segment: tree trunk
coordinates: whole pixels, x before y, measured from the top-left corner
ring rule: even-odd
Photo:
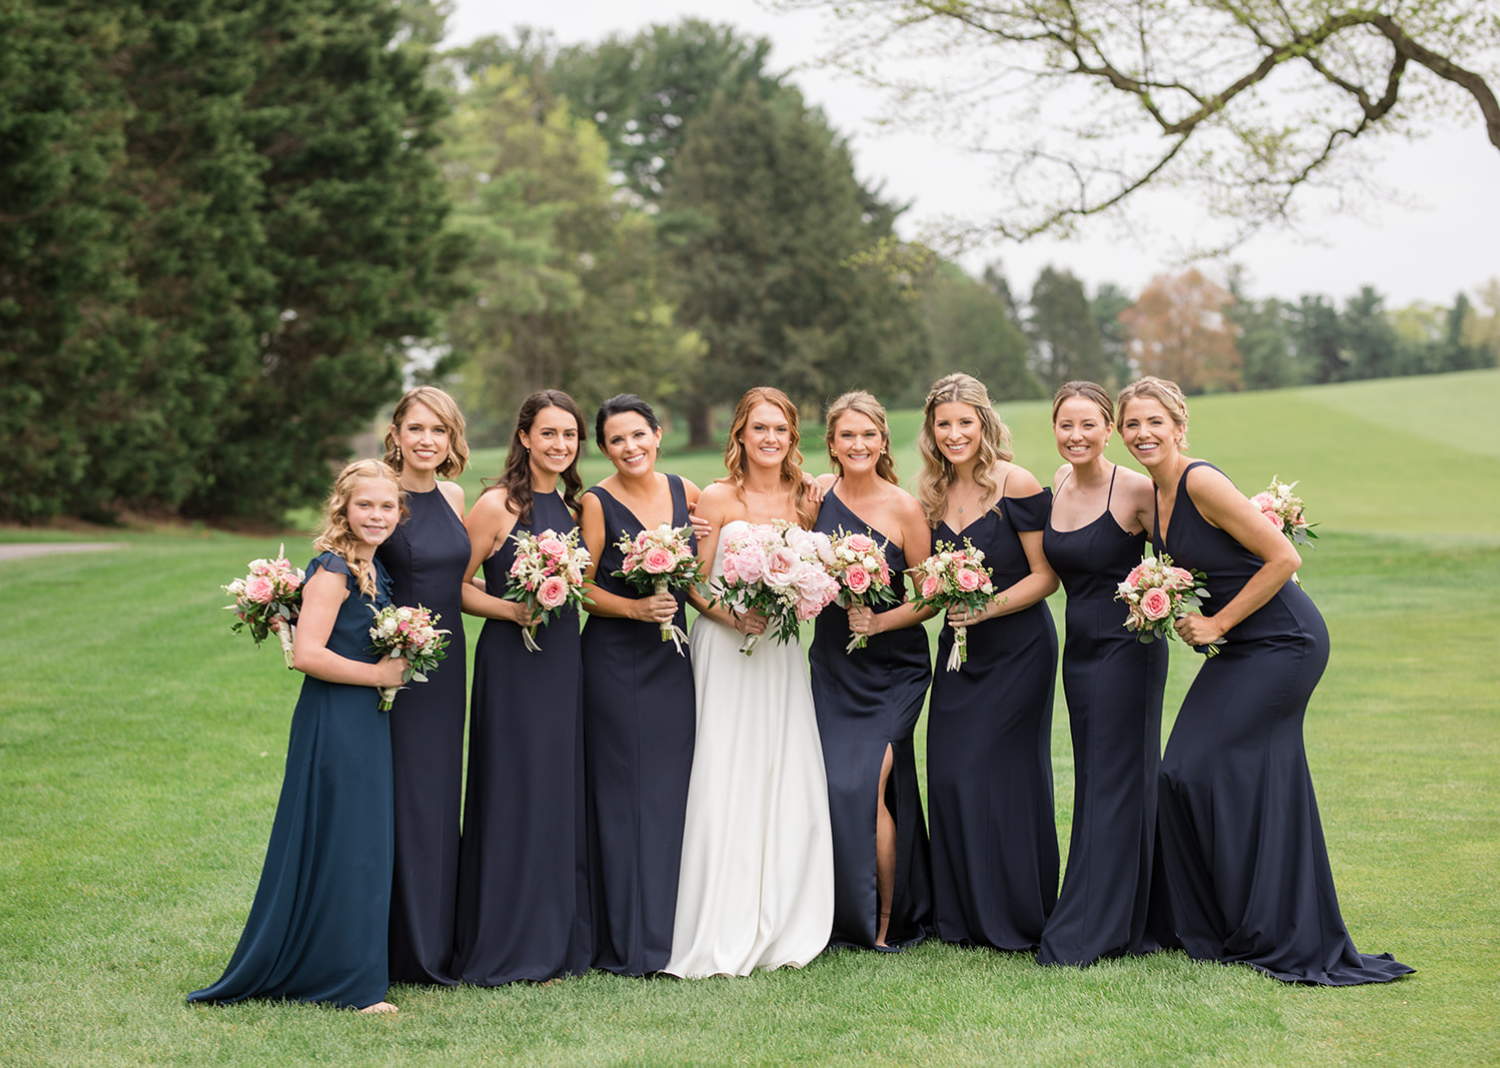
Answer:
[[[711,407],[706,403],[694,401],[690,404],[686,412],[686,418],[688,429],[688,447],[692,449],[706,449],[716,444],[713,434]]]

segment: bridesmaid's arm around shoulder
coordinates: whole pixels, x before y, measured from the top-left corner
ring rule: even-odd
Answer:
[[[464,521],[471,542],[471,554],[462,591],[462,606],[465,613],[489,619],[503,620],[527,626],[532,622],[530,610],[522,603],[503,599],[474,584],[476,574],[485,561],[497,551],[515,528],[518,517],[507,506],[508,496],[504,488],[493,488],[482,493]]]
[[[349,594],[345,574],[323,567],[304,586],[294,651],[293,667],[312,677],[331,683],[377,687],[400,686],[407,661],[385,657],[375,665],[349,659],[329,649],[327,645],[341,606]]]
[[[1278,529],[1267,523],[1257,507],[1221,472],[1210,467],[1198,466],[1187,472],[1185,486],[1197,511],[1210,524],[1224,531],[1265,562],[1236,596],[1211,617],[1192,613],[1176,621],[1176,630],[1187,644],[1196,646],[1214,642],[1271,600],[1302,564],[1300,554]]]
[[[698,539],[697,550],[706,580],[710,575],[713,562],[724,525],[739,517],[740,506],[734,487],[726,482],[717,481],[703,489],[698,499],[696,513],[708,522],[710,529],[707,535]],[[688,599],[698,613],[728,627],[745,632],[745,621],[760,616],[753,612],[738,616],[721,606],[714,605],[695,587],[688,592]]]

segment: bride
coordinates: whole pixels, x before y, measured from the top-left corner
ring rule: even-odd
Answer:
[[[767,620],[754,611],[737,616],[692,595],[700,615],[690,638],[697,704],[697,735],[690,780],[671,958],[662,971],[684,978],[749,974],[755,969],[805,965],[825,948],[831,932],[834,905],[832,847],[826,780],[806,666],[799,644],[762,640],[749,657],[738,651],[744,635],[764,633]],[[737,405],[725,455],[729,478],[704,489],[696,511],[714,528],[697,546],[715,578],[721,571],[723,537],[740,526],[783,520],[811,529],[818,513],[802,477],[796,407],[779,389],[755,387]]]

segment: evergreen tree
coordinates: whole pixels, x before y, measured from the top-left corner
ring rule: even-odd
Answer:
[[[1340,321],[1341,344],[1347,363],[1347,377],[1353,379],[1379,378],[1401,373],[1398,336],[1383,308],[1384,298],[1371,286],[1362,286],[1358,295],[1347,300]]]
[[[1003,279],[993,265],[986,270],[984,283],[971,279],[954,263],[942,263],[926,287],[920,302],[929,358],[924,373],[914,374],[906,391],[896,395],[895,404],[905,407],[920,407],[933,380],[956,371],[968,372],[985,383],[995,401],[1044,397],[1045,390],[1027,366],[1028,342],[994,282]]]
[[[1033,359],[1037,374],[1051,391],[1069,381],[1082,380],[1104,383],[1109,377],[1100,331],[1081,282],[1069,272],[1048,265],[1040,272],[1032,290],[1028,328],[1033,344]]]
[[[1133,379],[1134,375],[1129,354],[1129,333],[1120,317],[1134,302],[1125,291],[1110,283],[1102,283],[1088,302],[1102,345],[1106,376],[1099,382],[1108,389],[1117,390]]]
[[[1301,379],[1314,384],[1322,384],[1347,379],[1348,361],[1343,347],[1338,312],[1324,296],[1304,294],[1290,311],[1293,345]]]

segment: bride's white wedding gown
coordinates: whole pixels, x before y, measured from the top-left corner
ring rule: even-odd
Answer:
[[[834,900],[832,846],[826,780],[806,662],[798,643],[782,644],[764,636],[749,657],[738,651],[743,637],[735,630],[699,616],[690,635],[697,703],[697,733],[689,788],[671,957],[663,971],[686,978],[749,974],[755,969],[806,965],[826,947],[832,928]],[[712,566],[712,576],[720,576],[725,540],[738,521],[725,525]]]

